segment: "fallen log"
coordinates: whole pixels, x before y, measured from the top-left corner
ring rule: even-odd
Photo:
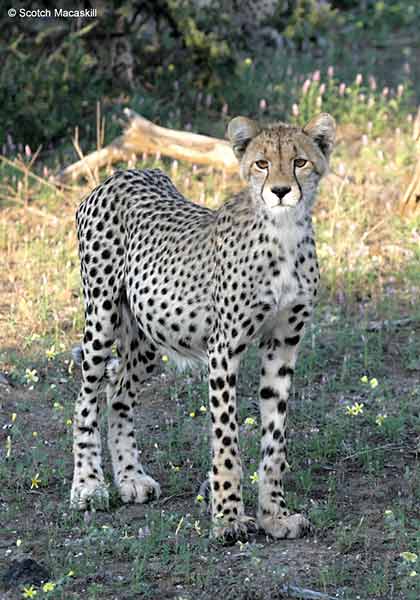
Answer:
[[[228,142],[224,140],[189,132],[170,129],[159,126],[139,115],[127,107],[123,112],[127,121],[122,135],[117,138],[108,146],[92,153],[64,169],[59,175],[60,180],[75,180],[96,170],[120,161],[127,161],[133,158],[133,155],[142,155],[143,153],[160,154],[176,159],[199,164],[210,165],[231,172],[238,170],[238,163]]]

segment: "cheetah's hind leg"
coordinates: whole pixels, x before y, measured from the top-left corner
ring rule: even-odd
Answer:
[[[110,362],[108,372],[107,400],[108,404],[108,443],[112,460],[115,484],[118,488],[122,501],[126,503],[143,503],[154,498],[158,498],[160,494],[160,486],[153,478],[146,474],[144,469],[139,460],[139,453],[137,447],[133,422],[133,408],[139,388],[150,377],[156,366],[159,357],[156,346],[145,337],[143,332],[136,322],[125,300],[123,300],[121,307],[121,323],[119,339],[119,350],[120,358]]]

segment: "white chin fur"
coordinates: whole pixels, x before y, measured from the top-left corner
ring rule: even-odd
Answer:
[[[263,199],[265,203],[268,208],[274,208],[282,206],[285,207],[293,207],[297,205],[301,195],[293,190],[284,196],[281,200],[273,193],[269,190],[263,190],[262,195]]]

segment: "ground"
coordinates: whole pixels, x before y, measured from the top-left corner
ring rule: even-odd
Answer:
[[[260,535],[243,546],[223,547],[208,539],[210,521],[197,497],[209,464],[206,378],[199,373],[177,374],[170,363],[162,362],[162,371],[145,390],[136,414],[138,440],[148,472],[162,484],[162,498],[145,506],[125,506],[112,491],[110,512],[70,512],[69,504],[72,470],[72,416],[80,375],[69,352],[82,336],[82,305],[74,217],[79,200],[92,186],[64,190],[47,181],[41,184],[24,171],[16,193],[4,202],[0,215],[0,248],[4,269],[0,284],[0,600],[16,600],[37,592],[36,598],[123,600],[150,598],[261,600],[323,597],[300,591],[304,589],[347,600],[416,600],[420,594],[419,539],[420,323],[419,216],[398,214],[398,200],[414,166],[410,131],[402,132],[396,144],[393,134],[361,143],[356,131],[354,147],[341,129],[341,141],[333,158],[332,175],[324,182],[314,215],[323,288],[312,328],[308,328],[299,359],[290,406],[288,498],[291,508],[308,514],[314,526],[313,535],[300,540],[274,542]],[[245,501],[250,514],[256,507],[259,418],[255,401],[257,397],[258,356],[252,347],[243,363],[239,385],[241,440],[245,461]],[[137,166],[162,167],[186,195],[213,207],[240,185],[237,179],[228,182],[224,174],[149,157]],[[10,572],[13,561],[27,558],[36,562],[26,579]],[[4,189],[12,190],[20,164],[2,169]],[[49,592],[35,586],[39,565],[47,570]]]
[[[294,508],[307,512],[314,526],[314,535],[301,540],[273,542],[260,535],[248,543],[225,548],[208,539],[209,517],[201,511],[196,498],[208,464],[206,400],[206,380],[198,373],[181,376],[163,363],[163,371],[148,387],[136,414],[139,439],[145,465],[162,486],[162,499],[145,506],[124,506],[114,494],[109,512],[73,513],[68,509],[72,470],[71,441],[72,406],[80,378],[67,351],[49,359],[17,354],[2,367],[14,373],[36,368],[36,376],[9,377],[14,386],[2,385],[2,431],[1,496],[2,518],[1,568],[4,573],[15,558],[30,557],[45,567],[56,584],[53,598],[206,598],[259,599],[299,597],[286,593],[287,584],[327,593],[334,598],[415,600],[419,591],[416,566],[404,552],[418,552],[418,504],[420,481],[418,466],[420,389],[418,383],[418,365],[409,358],[418,355],[417,322],[397,330],[366,332],[367,319],[355,328],[353,318],[341,309],[332,314],[320,307],[300,359],[290,414],[290,459],[292,470],[288,479],[289,501]],[[255,511],[256,489],[252,482],[258,459],[258,415],[256,409],[257,353],[252,348],[245,360],[240,387],[242,446],[246,461],[246,504]],[[22,597],[19,586],[0,596],[12,599]],[[5,458],[6,438],[11,438],[10,457]]]

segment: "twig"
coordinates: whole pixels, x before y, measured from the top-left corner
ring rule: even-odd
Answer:
[[[420,141],[420,106],[419,106],[415,119],[414,118],[413,129],[412,138],[414,142]]]
[[[373,452],[388,448],[398,449],[402,449],[403,447],[402,445],[398,445],[390,443],[384,445],[371,448],[367,448],[363,450],[354,453],[340,460],[343,462],[350,460],[354,458],[370,452]]]
[[[56,185],[29,171],[29,176],[33,178],[43,184],[53,189],[57,193],[65,196],[64,192],[59,189]],[[26,166],[22,166],[15,162],[1,155],[0,156],[0,160],[11,166],[24,173],[28,170]]]
[[[179,498],[186,497],[190,496],[192,494],[189,492],[185,492],[183,493],[175,494],[162,499],[159,503],[161,505],[162,505],[175,498]]]
[[[26,211],[30,212],[45,219],[49,219],[56,225],[59,221],[58,217],[49,214],[34,207],[28,205],[23,201],[15,197],[11,196],[4,196],[0,194],[3,199],[14,202],[24,207]]]
[[[369,332],[376,332],[385,329],[396,329],[407,326],[412,325],[415,321],[415,319],[408,317],[404,317],[404,318],[396,320],[373,321],[367,324],[365,329]]]
[[[376,230],[382,226],[388,219],[388,217],[382,219],[376,223],[373,227],[364,233],[361,238],[361,242],[364,242],[366,239],[368,237]]]
[[[83,166],[87,173],[91,183],[95,186],[99,183],[91,169],[89,165],[85,160],[85,157],[81,148],[79,144],[79,131],[77,126],[75,130],[75,135],[72,141],[74,147],[76,151]]]
[[[97,103],[96,124],[97,134],[97,149],[98,151],[102,149],[104,143],[105,129],[105,117],[101,118],[101,105],[99,100]]]
[[[281,593],[302,600],[334,600],[334,598],[327,594],[300,587],[293,585],[285,585],[280,588]]]

